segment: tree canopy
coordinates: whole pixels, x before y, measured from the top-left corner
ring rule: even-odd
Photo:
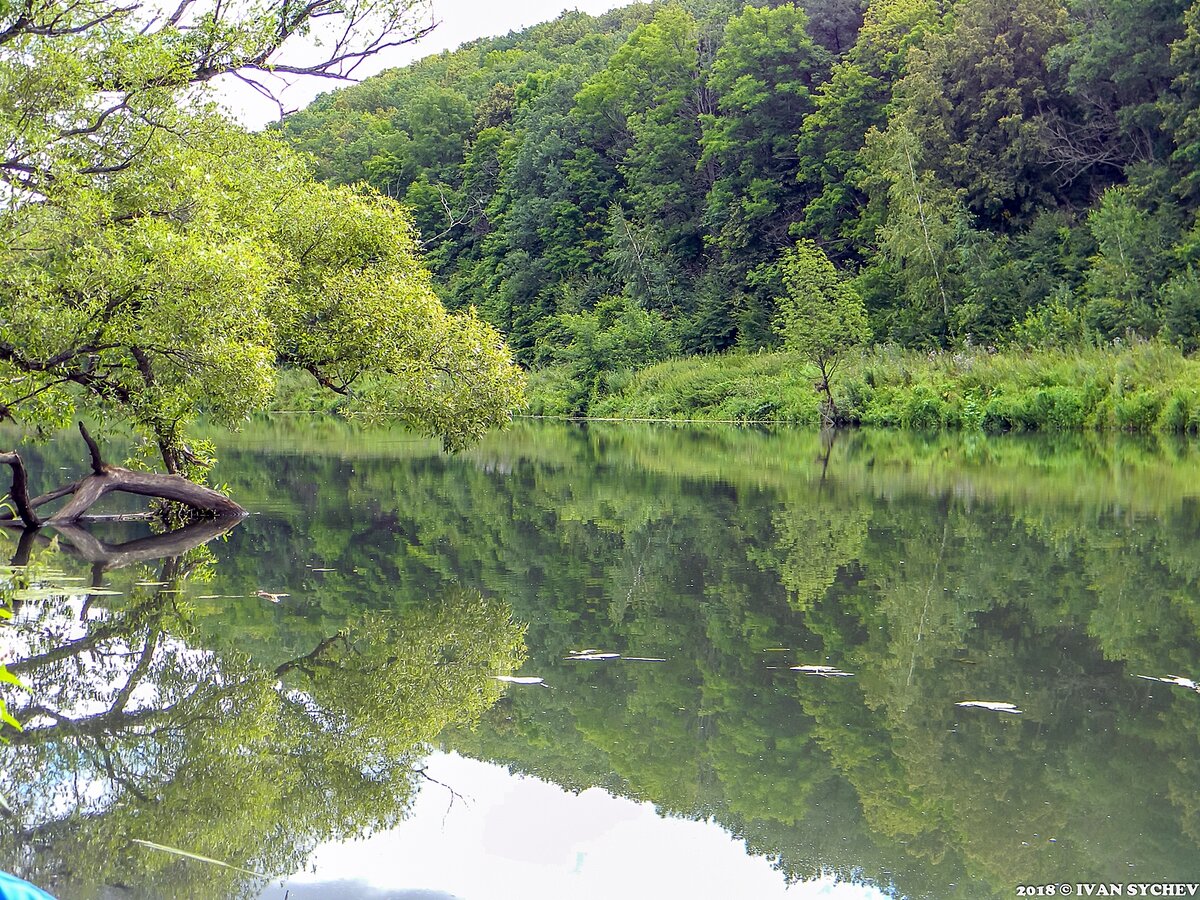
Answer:
[[[535,367],[553,359],[560,323],[620,296],[665,318],[682,354],[776,346],[777,265],[799,237],[810,238],[853,280],[867,309],[872,339],[925,349],[975,343],[1028,345],[1042,321],[1070,314],[1076,344],[1157,337],[1191,348],[1200,334],[1192,268],[1197,260],[1197,4],[1179,0],[1059,0],[1043,4],[1026,0],[804,0],[798,3],[674,0],[628,6],[595,18],[575,13],[506,37],[479,41],[325,96],[281,126],[289,140],[323,160],[321,176],[338,183],[367,182],[413,205],[445,303],[465,307],[479,298],[483,315],[506,334],[522,362]],[[1119,190],[1144,229],[1128,273],[1146,300],[1114,303],[1107,251],[1109,190]],[[434,133],[418,138],[413,126],[436,96],[443,110]],[[435,137],[443,152],[433,161],[420,144]]]
[[[252,81],[265,91],[267,76],[311,74],[345,77],[373,51],[418,37],[423,4],[409,0],[244,4],[185,0],[173,11],[136,3],[120,7],[97,0],[0,3],[0,306],[0,417],[39,427],[57,427],[77,415],[133,425],[171,473],[198,477],[207,465],[204,448],[189,445],[186,428],[200,416],[233,425],[268,403],[281,365],[308,371],[320,385],[348,396],[353,414],[401,419],[457,448],[508,418],[521,396],[522,381],[497,331],[467,309],[448,314],[437,298],[408,215],[399,205],[372,191],[315,182],[308,161],[270,134],[247,134],[218,112],[203,86],[220,75]],[[293,61],[295,38],[320,38],[319,54],[303,64]]]

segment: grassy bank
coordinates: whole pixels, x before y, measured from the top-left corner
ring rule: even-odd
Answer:
[[[921,429],[982,429],[991,431],[1074,430],[1078,429],[1192,433],[1200,432],[1200,362],[1164,345],[1146,344],[1123,348],[988,353],[981,351],[918,353],[881,347],[846,361],[834,380],[834,395],[841,415],[847,422],[878,427]],[[591,417],[759,421],[818,426],[820,419],[815,370],[792,354],[776,353],[696,357],[666,362],[635,373],[601,380],[585,410]],[[571,376],[561,369],[535,373],[530,382],[530,413],[552,415],[564,413],[564,388]]]

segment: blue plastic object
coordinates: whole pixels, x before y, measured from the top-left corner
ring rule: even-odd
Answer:
[[[24,880],[7,873],[0,872],[0,900],[56,900],[51,895]]]

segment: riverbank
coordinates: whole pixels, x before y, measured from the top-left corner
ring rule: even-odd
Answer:
[[[988,431],[1083,430],[1184,433],[1200,432],[1200,361],[1162,344],[1142,344],[1128,348],[987,352],[983,350],[923,353],[880,347],[846,361],[832,382],[840,418],[848,424],[924,430],[979,429]],[[609,376],[586,404],[585,415],[599,418],[720,420],[819,426],[820,402],[815,386],[817,371],[793,353],[763,353],[697,357],[668,361],[628,375]],[[528,412],[537,415],[579,414],[568,403],[571,373],[561,368],[530,373]]]

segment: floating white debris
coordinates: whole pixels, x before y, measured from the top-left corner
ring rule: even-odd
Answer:
[[[545,685],[544,678],[533,676],[516,676],[494,675],[492,678],[501,682],[520,685]]]
[[[982,701],[973,701],[959,701],[955,705],[961,707],[969,707],[985,709],[990,711],[1001,712],[1012,714],[1020,714],[1023,712],[1013,704],[1006,702]]]
[[[338,569],[327,567],[313,567],[310,571],[321,573],[336,572]]]
[[[765,648],[760,652],[789,652],[792,648],[780,647],[771,647]]]
[[[273,603],[279,603],[282,599],[290,596],[290,594],[284,593],[273,593],[262,590],[256,591],[256,595]]]
[[[165,586],[170,582],[160,581],[138,581],[134,583],[137,586],[152,586],[156,587]]]
[[[801,665],[790,667],[791,669],[805,674],[823,677],[851,677],[853,673],[843,671],[831,666],[819,665]]]
[[[1194,680],[1183,676],[1174,675],[1161,677],[1137,675],[1138,678],[1170,684],[1186,688],[1193,691],[1200,693],[1200,684]]]
[[[69,595],[84,594],[95,596],[115,596],[122,595],[122,591],[76,585],[71,587],[55,585],[44,585],[34,588],[28,588],[14,591],[12,595],[14,599],[24,602],[53,599]]]
[[[616,659],[620,658],[620,654],[615,653],[589,652],[587,653],[575,653],[563,659],[569,660],[586,661]]]
[[[626,656],[621,658],[626,661],[636,661],[659,662],[663,662],[668,661],[664,658],[631,657]]]

